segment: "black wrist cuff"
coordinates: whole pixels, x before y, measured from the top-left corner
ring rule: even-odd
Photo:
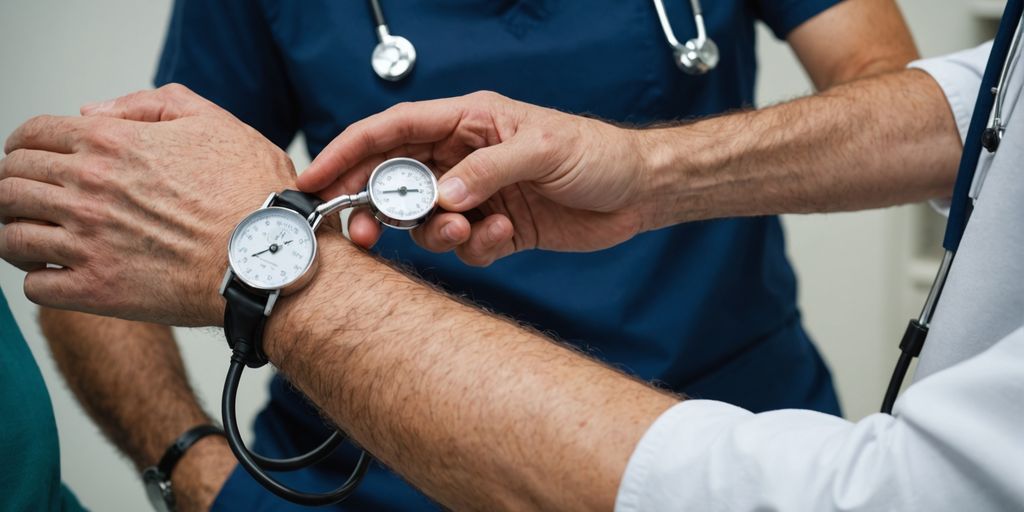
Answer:
[[[223,294],[227,302],[225,310],[224,329],[228,343],[234,352],[233,357],[251,368],[258,368],[267,364],[268,360],[263,350],[263,332],[267,317],[266,311],[270,293],[263,291],[253,290],[236,280],[232,280],[225,289]],[[288,208],[307,218],[324,202],[316,196],[294,190],[285,190],[275,195],[269,206]]]

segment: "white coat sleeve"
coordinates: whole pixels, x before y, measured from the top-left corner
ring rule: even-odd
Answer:
[[[990,41],[977,47],[942,57],[918,60],[910,63],[908,67],[912,69],[919,69],[929,74],[937,83],[944,93],[958,128],[962,144],[966,139],[985,68],[992,45]],[[940,214],[948,216],[950,198],[931,200],[931,204]]]
[[[919,381],[897,401],[893,416],[875,414],[855,423],[811,411],[787,410],[756,414],[717,401],[687,400],[668,410],[650,427],[630,459],[618,493],[616,508],[618,512],[700,511],[850,511],[901,510],[955,511],[976,510],[1024,510],[1024,329],[1020,329],[976,357]]]

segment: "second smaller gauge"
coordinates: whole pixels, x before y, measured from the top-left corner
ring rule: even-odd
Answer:
[[[379,221],[392,227],[403,229],[410,229],[423,223],[435,208],[438,198],[436,178],[431,170],[419,161],[408,158],[395,158],[386,161],[376,168],[370,176],[367,188],[370,206]]]

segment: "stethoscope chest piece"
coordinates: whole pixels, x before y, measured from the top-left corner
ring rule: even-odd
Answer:
[[[720,58],[719,49],[712,39],[691,39],[682,46],[676,47],[674,51],[677,66],[686,73],[692,75],[702,75],[714,69],[718,64]]]
[[[663,0],[653,0],[657,15],[666,39],[673,52],[674,61],[678,68],[689,75],[703,75],[716,68],[720,59],[719,48],[708,35],[706,28],[701,5],[699,0],[690,0],[694,22],[697,33],[696,37],[689,40],[684,44],[678,40],[672,28]]]
[[[370,5],[375,22],[378,42],[371,55],[371,64],[374,71],[381,79],[394,82],[400,81],[411,73],[416,61],[416,50],[412,43],[404,37],[392,35],[385,21],[379,0],[370,0]]]
[[[416,59],[416,50],[410,41],[404,37],[387,34],[381,34],[380,41],[373,50],[371,61],[375,73],[381,78],[388,81],[399,81],[408,75],[413,69]]]

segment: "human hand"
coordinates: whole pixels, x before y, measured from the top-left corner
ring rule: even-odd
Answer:
[[[24,285],[26,297],[44,306],[178,325],[220,325],[224,305],[216,290],[226,265],[227,238],[238,221],[261,204],[269,193],[294,186],[294,167],[285,153],[235,117],[180,85],[171,85],[82,108],[83,117],[40,116],[30,120],[11,133],[4,148],[7,156],[0,161],[0,217],[9,223],[0,228],[0,256],[28,271]],[[47,263],[59,265],[60,269],[46,268]]]
[[[512,253],[535,248],[563,251],[592,251],[610,247],[629,239],[644,229],[644,218],[639,203],[644,178],[638,131],[619,128],[603,122],[514,101],[494,93],[480,92],[457,98],[401,104],[350,126],[322,151],[297,182],[300,189],[330,197],[358,192],[365,187],[371,170],[389,157],[406,156],[418,159],[442,174],[439,181],[440,205],[444,210],[411,234],[418,244],[437,253],[453,250],[467,264],[484,266]],[[356,211],[351,218],[349,231],[353,241],[368,248],[377,241],[381,228],[367,211]],[[476,211],[484,218],[474,219]]]

